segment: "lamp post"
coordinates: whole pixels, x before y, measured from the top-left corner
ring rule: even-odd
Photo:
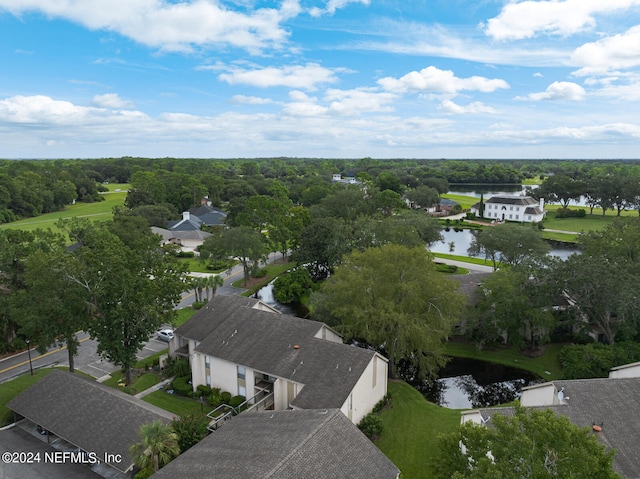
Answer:
[[[27,340],[25,341],[28,347],[28,356],[29,360],[30,372],[31,376],[33,376],[33,372],[32,363],[30,352],[30,341],[29,339],[25,339]]]

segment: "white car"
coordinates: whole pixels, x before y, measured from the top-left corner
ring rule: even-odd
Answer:
[[[168,329],[162,329],[157,332],[157,338],[161,340],[169,342],[174,336],[173,330],[166,328]]]

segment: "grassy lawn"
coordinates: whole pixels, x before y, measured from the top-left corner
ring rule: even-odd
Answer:
[[[564,233],[553,232],[542,230],[541,232],[541,236],[543,239],[559,241],[569,243],[574,243],[578,242],[578,236],[580,236],[576,234]]]
[[[60,232],[56,225],[57,221],[61,218],[82,217],[87,217],[96,221],[106,221],[111,219],[113,207],[123,205],[127,192],[128,185],[122,184],[106,185],[114,190],[103,194],[105,201],[93,203],[85,203],[79,202],[74,205],[70,205],[61,211],[44,214],[33,218],[28,218],[0,226],[3,228],[20,229],[30,231],[40,228],[45,230],[49,228],[53,231]],[[122,189],[118,193],[114,189]]]
[[[459,261],[468,263],[488,266],[493,267],[493,263],[480,257],[474,257],[460,256],[442,253],[432,253],[434,257],[447,259]]]
[[[169,394],[164,391],[156,391],[144,397],[143,400],[147,402],[177,415],[187,414],[191,412],[200,412],[202,407],[202,406],[198,400],[190,399],[173,394]],[[204,412],[207,413],[214,409],[209,404],[205,403],[204,406]]]
[[[559,205],[548,205],[544,207],[547,211],[546,218],[543,223],[545,228],[552,229],[577,232],[588,231],[597,231],[602,229],[613,222],[616,217],[616,213],[609,211],[606,216],[602,216],[601,210],[594,209],[594,214],[590,216],[588,208],[580,208],[586,209],[587,213],[586,217],[582,218],[563,218],[557,219],[555,213]],[[625,216],[637,215],[637,212],[623,211],[620,215]],[[577,207],[572,207],[569,209],[580,209]]]
[[[416,479],[429,478],[433,476],[432,472],[439,462],[440,452],[437,446],[437,434],[453,432],[460,426],[460,411],[440,407],[429,402],[414,388],[403,382],[390,382],[388,389],[392,396],[392,405],[380,413],[383,424],[383,432],[376,444],[388,458],[392,460],[401,471],[401,479]]]
[[[542,356],[535,358],[531,358],[524,355],[516,349],[512,348],[503,348],[492,350],[478,349],[475,344],[466,342],[450,342],[446,344],[446,354],[450,356],[469,358],[492,362],[512,367],[520,368],[531,372],[546,380],[558,379],[562,378],[562,371],[558,358],[560,351],[564,346],[563,344],[550,344],[546,346],[546,350]]]
[[[441,194],[441,198],[449,199],[454,201],[460,205],[463,209],[471,208],[471,206],[479,201],[479,199],[475,197],[471,196],[460,195],[454,194],[450,194]]]
[[[176,319],[174,325],[175,326],[177,327],[183,324],[197,312],[198,311],[192,308],[188,307],[187,308],[183,308],[178,310]]]

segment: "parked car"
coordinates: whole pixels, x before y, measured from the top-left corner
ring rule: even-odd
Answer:
[[[158,331],[157,336],[158,339],[169,342],[174,336],[173,330],[166,328]]]

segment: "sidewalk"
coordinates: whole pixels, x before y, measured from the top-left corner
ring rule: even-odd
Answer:
[[[140,399],[152,393],[161,389],[166,385],[171,383],[172,382],[174,378],[172,377],[167,379],[166,379],[151,387],[135,395],[134,397]]]

